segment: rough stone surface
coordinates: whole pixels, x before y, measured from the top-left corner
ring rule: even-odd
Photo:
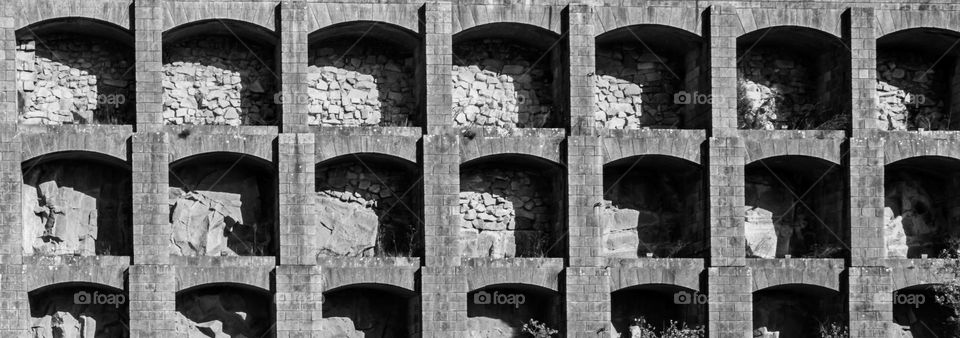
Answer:
[[[507,41],[496,39],[485,39],[461,43],[454,46],[454,60],[452,80],[453,90],[453,118],[456,126],[492,126],[508,128],[533,128],[550,127],[553,122],[553,80],[548,57],[541,58],[543,52]]]
[[[176,306],[177,316],[174,325],[177,332],[184,333],[189,337],[249,337],[267,337],[271,329],[270,298],[265,294],[256,294],[252,291],[247,291],[229,288],[205,288],[205,289],[188,292],[178,297]]]
[[[323,315],[324,331],[331,337],[361,338],[366,337],[408,337],[410,330],[409,325],[411,310],[417,311],[407,299],[393,293],[378,290],[360,289],[347,289],[325,295],[323,306]]]
[[[23,255],[129,255],[131,250],[131,200],[122,198],[130,195],[129,173],[117,168],[97,163],[86,163],[62,160],[57,160],[28,167],[25,172],[22,190],[23,236]]]
[[[263,190],[259,182],[260,174],[237,166],[231,169],[214,166],[188,166],[171,173],[171,186],[169,190],[170,220],[173,231],[170,248],[175,255],[200,256],[271,255],[273,224],[268,192]]]
[[[213,125],[274,125],[277,120],[274,97],[277,77],[272,69],[274,52],[272,48],[249,41],[241,42],[231,37],[199,37],[164,47],[163,64],[163,119],[168,124]]]
[[[81,290],[73,288],[65,288],[46,292],[30,303],[31,320],[29,338],[68,338],[128,337],[128,320],[126,303],[119,306],[111,304],[78,304],[75,300],[76,293],[81,291],[93,294],[93,290]]]
[[[940,71],[940,67],[934,67],[933,63],[925,60],[917,55],[906,53],[882,53],[878,58],[876,95],[878,99],[878,116],[886,130],[915,130],[919,129],[934,130],[949,129],[949,115],[945,110],[945,101],[940,95],[948,88],[946,76]]]
[[[18,41],[16,57],[17,83],[20,104],[19,121],[24,124],[131,124],[134,117],[134,70],[132,49],[115,41],[81,35],[54,35],[43,37],[37,40],[27,39]]]
[[[462,257],[533,257],[546,256],[552,244],[552,231],[556,217],[553,208],[552,187],[541,173],[527,170],[510,170],[495,168],[477,169],[461,172],[461,190],[459,194],[460,218],[460,248]]]
[[[625,44],[604,48],[598,48],[596,64],[595,86],[594,90],[596,110],[594,119],[597,127],[613,129],[639,129],[643,127],[658,128],[679,128],[682,122],[679,112],[683,106],[675,103],[673,94],[682,89],[682,74],[680,65],[674,60],[652,53],[639,44]]]
[[[811,67],[805,59],[789,52],[766,48],[755,48],[738,62],[738,77],[737,81],[738,99],[738,125],[740,129],[760,129],[764,130],[787,129],[843,129],[849,126],[849,115],[835,114],[826,120],[818,117],[827,107],[825,103],[818,103],[817,94]]]
[[[321,254],[332,256],[414,256],[422,248],[417,240],[420,227],[415,211],[417,207],[411,190],[410,173],[378,166],[374,169],[370,164],[352,162],[322,168],[317,172],[316,203],[321,228],[319,238]]]
[[[322,47],[311,50],[310,65],[307,75],[309,105],[307,106],[310,125],[333,126],[411,126],[418,125],[418,101],[415,94],[414,57],[391,52],[385,45],[326,45]]]

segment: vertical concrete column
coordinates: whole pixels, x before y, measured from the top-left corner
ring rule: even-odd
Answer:
[[[135,47],[136,101],[136,131],[158,131],[163,127],[162,108],[162,97],[163,93],[162,84],[162,18],[159,0],[136,0],[134,6],[135,25],[134,29]]]
[[[744,220],[743,210],[745,194],[745,180],[744,176],[745,148],[742,140],[738,138],[710,138],[709,161],[709,194],[710,266],[744,266],[746,262]]]
[[[852,266],[883,266],[882,260],[887,256],[883,227],[884,195],[884,163],[883,156],[884,140],[880,138],[850,138],[849,143],[849,172],[851,261]]]
[[[276,291],[275,295],[276,311],[276,329],[278,338],[312,337],[322,337],[322,281],[321,266],[295,266],[283,265],[276,268]]]
[[[425,65],[425,83],[426,129],[429,134],[436,134],[441,130],[452,125],[453,121],[451,112],[452,100],[452,87],[451,83],[452,69],[452,9],[450,1],[430,1],[425,4],[421,30],[421,35],[423,39],[423,61]]]
[[[302,0],[284,0],[280,6],[280,65],[279,69],[281,88],[281,99],[279,103],[281,108],[282,131],[288,133],[305,131],[307,127],[306,99],[307,85],[306,78],[308,59],[308,33],[306,29],[306,2]]]
[[[315,264],[318,250],[315,245],[318,234],[313,205],[313,197],[315,177],[315,138],[313,134],[281,134],[279,138],[279,201],[280,221],[279,226],[280,264]]]
[[[14,121],[12,124],[0,124],[0,173],[4,173],[0,177],[0,205],[4,206],[0,212],[0,264],[22,264],[22,221],[21,190],[23,181],[21,167],[21,142],[17,132],[17,126]]]
[[[594,93],[595,54],[596,50],[594,24],[596,17],[592,6],[583,4],[570,4],[568,8],[568,19],[567,36],[569,64],[570,130],[571,135],[589,135],[593,133],[594,125],[595,98]]]
[[[844,15],[842,40],[850,48],[851,100],[853,137],[859,137],[879,129],[882,125],[876,116],[875,98],[876,94],[876,69],[877,65],[876,44],[877,37],[875,12],[873,8],[861,8],[855,7],[849,9]]]
[[[566,337],[594,338],[599,336],[608,337],[612,332],[603,332],[613,330],[610,324],[611,318],[610,276],[609,269],[601,267],[571,267],[566,269],[565,279],[566,319]]]
[[[849,319],[850,323],[849,332],[851,338],[888,337],[888,330],[893,324],[893,289],[890,269],[883,267],[849,267]]]
[[[742,30],[736,13],[733,7],[729,5],[712,5],[708,10],[709,28],[708,32],[711,95],[713,99],[711,116],[713,136],[720,137],[736,136],[737,126],[737,89],[736,39]]]
[[[467,322],[468,286],[461,271],[461,267],[422,267],[421,272],[421,283],[422,337],[429,338],[467,337]]]
[[[178,337],[175,327],[176,309],[176,282],[174,267],[169,265],[134,265],[129,268],[129,325],[131,338],[155,338]]]
[[[568,198],[569,266],[605,266],[605,261],[601,254],[601,232],[596,205],[603,200],[603,158],[600,147],[600,138],[588,136],[571,136],[567,138]]]
[[[438,135],[424,135],[423,140],[423,164],[425,256],[427,266],[451,266],[460,265],[461,261],[458,245],[459,231],[459,139],[457,135],[449,133]]]
[[[169,264],[170,260],[169,244],[171,233],[169,222],[169,204],[168,200],[169,174],[168,136],[161,131],[151,133],[138,133],[133,136],[132,166],[133,220],[133,244],[134,260],[136,264]]]
[[[2,48],[0,48],[0,114],[0,124],[8,124],[16,126],[19,113],[17,105],[18,99],[17,100],[16,53],[17,55],[15,28],[15,22],[14,18],[6,14],[0,16],[0,38],[2,38]],[[13,3],[5,3],[0,9],[4,9],[3,13],[13,13]]]
[[[18,264],[0,264],[0,301],[0,332],[0,336],[5,337],[20,337],[29,335],[26,330],[29,326],[31,316],[29,303],[27,286],[23,285],[22,270],[23,266]]]
[[[710,338],[731,338],[735,337],[752,338],[752,275],[748,267],[710,267],[708,271],[708,329]]]

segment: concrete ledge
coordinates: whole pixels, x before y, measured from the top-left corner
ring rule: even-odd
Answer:
[[[502,259],[473,258],[464,260],[463,271],[469,290],[475,290],[494,285],[503,284],[518,284],[536,286],[554,291],[559,291],[559,275],[563,270],[563,260],[558,258],[514,258]]]
[[[603,133],[602,143],[604,163],[610,163],[622,159],[642,155],[661,155],[679,158],[698,164],[702,163],[702,151],[706,137],[705,131],[701,130],[632,130],[628,131],[618,130],[610,130]]]
[[[369,153],[399,158],[411,163],[417,163],[418,144],[422,136],[417,128],[399,128],[377,129],[360,128],[353,130],[346,128],[322,128],[326,131],[315,136],[316,161],[319,163],[347,155]]]
[[[14,10],[8,14],[15,19],[14,27],[18,29],[37,23],[48,20],[72,18],[87,18],[102,21],[126,29],[130,29],[131,19],[131,11],[130,6],[132,1],[98,0],[14,0],[8,8]]]
[[[229,19],[257,25],[269,31],[274,31],[276,26],[275,8],[279,5],[277,1],[208,2],[207,2],[160,1],[162,17],[162,30],[166,31],[186,24],[215,19]]]
[[[610,31],[635,25],[654,24],[677,28],[699,36],[701,35],[701,13],[705,8],[690,6],[686,3],[680,2],[671,7],[651,6],[646,3],[636,7],[596,7],[597,21],[605,23],[597,28],[595,32],[597,36]]]
[[[461,164],[472,160],[495,155],[505,155],[510,154],[527,155],[539,158],[557,164],[563,163],[560,157],[561,151],[560,146],[566,138],[563,129],[515,129],[511,130],[497,129],[463,129],[460,138],[460,157]]]
[[[23,256],[23,265],[52,265],[57,266],[61,265],[74,266],[129,266],[131,263],[131,256],[108,256],[104,255],[92,256],[69,256],[65,255],[57,256],[46,256],[34,255],[32,256]]]
[[[745,261],[752,272],[752,291],[756,292],[760,290],[781,285],[798,284],[814,285],[840,292],[840,276],[845,268],[843,259],[824,259],[802,258],[778,259],[756,259],[752,258]]]
[[[214,269],[208,267],[194,266],[174,266],[176,277],[176,286],[175,291],[179,292],[199,286],[210,284],[242,284],[258,288],[264,291],[271,292],[271,273],[275,267],[271,266],[242,266],[226,267],[222,266]]]
[[[327,292],[346,287],[355,286],[362,286],[381,285],[390,286],[402,289],[412,293],[417,291],[417,273],[420,269],[419,265],[409,265],[407,266],[379,266],[357,267],[322,267],[321,271],[323,278],[323,292]]]
[[[221,134],[192,135],[184,137],[170,135],[169,151],[171,163],[196,155],[223,152],[249,155],[270,163],[274,163],[274,154],[276,135]]]
[[[949,259],[927,258],[929,259],[890,259],[886,260],[886,266],[890,269],[892,282],[894,291],[904,288],[914,286],[945,283],[954,280],[956,277],[946,267],[950,264],[956,264],[955,260]]]
[[[885,140],[884,145],[884,165],[889,164],[905,159],[924,156],[937,156],[946,157],[954,159],[960,159],[960,139],[956,138],[956,132],[939,134],[943,135],[950,135],[950,138],[935,138],[919,137],[906,133],[886,134],[890,138]]]
[[[234,135],[238,134],[243,135],[275,135],[279,134],[279,127],[275,126],[239,126],[217,125],[164,125],[162,129],[173,137],[180,137],[192,135],[221,135],[225,134]]]
[[[399,2],[392,1],[388,3],[352,3],[352,1],[332,2],[318,2],[308,1],[307,6],[307,17],[305,30],[309,33],[338,24],[357,21],[374,21],[400,27],[411,32],[419,32],[419,12],[424,2]]]
[[[705,268],[705,261],[701,259],[667,258],[639,258],[637,259],[610,259],[608,263],[610,274],[610,286],[611,292],[636,286],[651,284],[662,284],[673,285],[693,290],[700,291],[702,278]]]
[[[276,265],[276,260],[274,256],[181,256],[171,255],[170,258],[171,265],[178,266],[213,267],[272,267]]]
[[[355,268],[378,267],[419,267],[421,264],[421,258],[417,257],[326,257],[318,256],[316,265],[326,268]]]

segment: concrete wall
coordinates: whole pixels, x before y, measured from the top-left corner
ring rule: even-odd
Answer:
[[[832,0],[719,2],[601,1],[585,4],[551,0],[536,2],[459,1],[321,2],[311,0],[210,2],[182,0],[16,0],[0,7],[0,188],[0,336],[19,336],[31,328],[31,292],[75,281],[127,294],[131,337],[177,337],[178,296],[185,290],[204,285],[229,285],[272,297],[276,337],[324,337],[337,322],[324,317],[323,293],[370,288],[409,301],[403,328],[410,336],[458,337],[477,327],[473,297],[482,289],[535,293],[542,304],[566,304],[543,318],[567,337],[591,337],[614,331],[612,306],[616,292],[658,283],[706,296],[703,322],[711,337],[753,337],[754,292],[803,285],[840,293],[852,337],[878,337],[894,331],[893,291],[949,280],[937,269],[946,263],[936,259],[888,259],[883,222],[885,165],[904,159],[938,157],[960,159],[960,135],[955,131],[892,131],[876,117],[877,38],[917,26],[960,31],[960,6],[946,0],[906,2],[889,0],[841,2]],[[41,28],[62,20],[61,26],[106,38],[133,37],[134,114],[129,124],[38,126],[18,122],[17,41]],[[77,257],[23,254],[22,167],[27,161],[62,155],[122,161],[130,175],[132,215],[131,255]],[[163,38],[192,23],[216,24],[227,19],[237,35],[277,44],[266,67],[274,73],[276,120],[266,125],[165,125]],[[274,177],[274,249],[266,256],[186,257],[170,255],[169,198],[170,165],[178,160],[216,152],[254,158]],[[818,81],[836,106],[850,107],[846,130],[739,130],[737,123],[737,37],[772,26],[802,26],[839,39],[846,46],[829,65],[831,78]],[[647,156],[668,156],[697,165],[702,175],[702,237],[708,248],[702,258],[614,258],[603,255],[597,204],[604,199],[604,164]],[[355,22],[372,22],[406,32],[415,40],[412,94],[414,123],[356,123],[363,126],[332,127],[309,113],[309,66],[310,34],[320,30],[348,32]],[[413,164],[418,173],[410,207],[421,225],[422,257],[328,257],[321,255],[319,215],[314,202],[318,163],[360,154],[389,155]],[[557,39],[545,61],[552,64],[552,128],[458,127],[453,110],[453,35],[478,33],[491,23],[518,23]],[[849,251],[843,258],[746,259],[744,217],[746,164],[785,155],[814,157],[840,169],[842,178],[828,194],[841,194],[842,203],[825,209],[834,214],[832,228]],[[700,42],[700,51],[675,58],[684,73],[678,86],[709,99],[711,103],[682,108],[688,119],[682,130],[613,130],[596,125],[597,36],[635,25],[655,25]],[[464,258],[459,249],[461,165],[490,158],[500,165],[546,163],[556,168],[557,223],[550,257]]]

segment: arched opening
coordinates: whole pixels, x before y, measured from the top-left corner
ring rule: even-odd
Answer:
[[[171,249],[174,255],[194,256],[270,256],[275,254],[277,194],[276,171],[272,163],[243,154],[229,153],[207,153],[179,160],[171,164],[169,180],[170,210],[170,221],[173,233]]]
[[[887,252],[887,256],[893,258],[919,258],[924,256],[937,257],[944,255],[957,257],[960,250],[960,229],[952,225],[960,221],[960,161],[944,157],[925,156],[906,159],[886,165],[884,176],[885,207],[884,212],[884,233]]]
[[[703,337],[706,320],[706,295],[697,292],[686,288],[673,285],[659,284],[648,284],[618,290],[611,293],[611,323],[616,331],[616,337],[621,338],[646,337],[656,337],[667,336],[663,332],[675,332],[684,334],[669,337]]]
[[[812,285],[791,284],[775,286],[753,292],[753,319],[754,337],[807,338],[815,338],[822,337],[821,330],[838,334],[832,336],[848,336],[840,333],[849,331],[845,305],[847,302],[845,294],[829,289]]]
[[[901,332],[901,336],[920,338],[955,337],[960,335],[960,315],[954,307],[938,298],[944,296],[943,291],[937,289],[942,285],[929,284],[908,287],[893,292],[893,321],[900,327],[893,330]]]
[[[64,124],[133,124],[135,119],[135,94],[133,34],[124,28],[92,19],[67,18],[44,21],[16,30],[16,70],[19,118],[20,123],[53,125]]]
[[[745,167],[745,225],[748,257],[770,258],[783,257],[841,258],[849,255],[848,236],[845,230],[844,209],[845,201],[842,175],[839,165],[818,158],[803,156],[778,156],[752,162]]]
[[[960,129],[960,121],[952,115],[960,106],[960,98],[956,97],[960,83],[956,75],[958,71],[960,52],[956,47],[960,34],[947,30],[927,28],[914,28],[900,31],[885,35],[877,40],[877,83],[876,94],[878,101],[878,116],[884,130],[955,130]]]
[[[62,152],[38,157],[22,163],[23,183],[21,190],[23,226],[23,254],[48,256],[59,255],[84,256],[101,255],[128,256],[132,254],[132,208],[131,171],[126,163],[106,155],[84,152]]]
[[[612,257],[634,258],[643,256],[696,258],[705,256],[704,189],[700,165],[678,158],[660,155],[642,155],[612,162],[604,166],[604,202],[599,217],[603,239],[603,249],[605,254]]]
[[[417,257],[423,254],[423,225],[419,211],[422,204],[420,192],[422,188],[419,169],[412,163],[389,156],[369,154],[345,155],[317,165],[316,176],[316,201],[317,213],[321,226],[318,238],[321,254],[332,256],[392,256]]]
[[[184,333],[192,337],[230,337],[234,338],[249,337],[276,337],[273,296],[269,292],[245,285],[222,283],[204,285],[177,292],[176,299],[177,318],[173,324],[176,332]]]
[[[331,337],[405,337],[414,336],[420,323],[420,300],[419,296],[410,291],[390,286],[376,285],[352,285],[324,292],[322,308],[324,332]]]
[[[838,38],[827,33],[810,28],[789,26],[779,26],[759,30],[737,37],[738,125],[740,129],[761,129],[765,130],[786,129],[807,130],[812,129],[847,130],[851,125],[850,103],[850,83],[848,65],[842,61],[850,58],[849,52]]]
[[[460,209],[460,255],[467,258],[480,257],[502,258],[511,257],[563,257],[566,249],[564,231],[564,203],[561,196],[565,196],[565,184],[560,167],[545,160],[522,155],[498,155],[481,158],[461,164],[459,201]]]
[[[514,23],[494,23],[474,27],[453,35],[453,117],[455,126],[493,126],[507,128],[550,128],[562,125],[562,53],[559,47],[557,34],[538,27]]]
[[[413,32],[390,24],[379,22],[350,22],[321,29],[310,35],[308,81],[308,124],[326,126],[421,126],[421,106],[422,88],[418,85],[423,75],[419,58],[421,46],[419,37]]]
[[[276,125],[279,119],[279,113],[274,97],[280,81],[275,58],[278,46],[276,34],[256,25],[232,20],[213,19],[189,24],[174,28],[163,33],[163,118],[166,124],[181,125]]]
[[[638,129],[643,128],[666,129],[685,129],[706,128],[709,124],[709,104],[693,100],[703,95],[706,75],[700,65],[703,55],[701,38],[695,34],[673,27],[657,25],[636,25],[617,29],[596,37],[596,69],[595,82],[596,108],[594,120],[597,127],[613,129]]]
[[[28,293],[31,320],[29,337],[71,337],[84,338],[107,337],[129,337],[129,327],[128,296],[126,291],[91,283],[64,283],[41,288]]]
[[[497,284],[468,292],[467,315],[467,323],[468,337],[521,337],[526,336],[525,326],[536,332],[542,332],[551,331],[560,335],[564,328],[562,314],[560,309],[564,306],[561,295],[554,291],[535,286],[518,284]],[[533,327],[540,327],[539,331]]]

